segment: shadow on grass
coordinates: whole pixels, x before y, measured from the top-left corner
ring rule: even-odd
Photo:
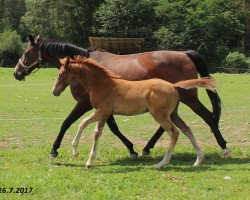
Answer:
[[[76,167],[81,167],[82,168],[86,166],[83,164],[78,164],[64,163],[55,162],[51,162],[51,165],[53,165],[61,167],[73,167],[71,168]]]
[[[217,171],[219,166],[221,170],[225,170],[229,171],[236,170],[226,166],[229,165],[239,165],[238,170],[246,171],[246,167],[240,166],[243,164],[250,164],[250,158],[232,158],[226,159],[215,153],[210,153],[205,155],[205,159],[199,167],[192,167],[192,166],[196,159],[196,155],[192,153],[177,153],[173,155],[170,164],[161,169],[160,171],[173,171],[188,172],[211,171]],[[126,157],[116,160],[105,165],[99,165],[94,163],[93,169],[100,167],[106,173],[127,173],[135,171],[143,171],[151,166],[154,170],[154,165],[162,160],[163,156],[159,156],[153,157],[149,156],[147,157],[139,157],[136,159],[131,159],[130,157]],[[77,164],[65,163],[53,162],[50,164],[63,167],[78,167],[85,168],[85,164]],[[107,170],[104,169],[107,167]],[[112,167],[112,170],[109,168]]]
[[[203,160],[202,164],[212,165],[214,164],[218,165],[237,164],[243,164],[250,163],[250,158],[229,158],[227,159],[222,157],[216,153],[210,153],[205,155],[205,159]],[[154,164],[161,161],[162,160],[164,155],[160,156],[152,157],[151,156],[145,157],[139,157],[136,159],[130,159],[129,157],[125,157],[121,159],[116,160],[116,161],[110,164],[114,165],[136,165],[141,163],[142,161],[144,165],[149,165]],[[177,153],[173,155],[171,159],[170,164],[174,165],[175,164],[184,164],[190,165],[195,162],[197,156],[193,153]]]
[[[195,155],[192,153],[177,153],[175,154],[174,154],[170,162],[170,164],[159,170],[162,171],[169,171],[174,170],[172,171],[191,172],[205,171],[207,170],[214,171],[218,170],[218,166],[220,169],[229,171],[231,170],[235,170],[235,169],[231,169],[226,166],[228,165],[239,165],[237,169],[238,170],[246,171],[247,167],[243,167],[240,165],[244,164],[250,164],[250,158],[231,158],[227,159],[222,157],[215,153],[205,154],[205,158],[200,166],[196,167],[192,167],[196,159]],[[151,157],[150,156],[145,158],[140,157],[134,160],[132,160],[129,158],[119,159],[109,165],[124,166],[128,167],[128,169],[118,169],[113,173],[124,173],[129,172],[136,171],[135,165],[136,166],[138,166],[138,171],[142,170],[146,166],[152,166],[153,169],[155,164],[159,162],[163,159],[163,156]]]

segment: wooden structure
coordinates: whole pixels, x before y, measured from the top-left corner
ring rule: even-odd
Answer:
[[[89,37],[90,46],[92,50],[102,49],[103,50],[114,53],[119,54],[123,54],[138,53],[143,51],[145,40],[144,38],[115,38],[95,37]]]

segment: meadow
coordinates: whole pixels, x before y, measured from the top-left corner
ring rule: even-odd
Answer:
[[[164,156],[169,139],[168,135],[164,134],[151,152],[150,157],[131,160],[128,152],[124,145],[116,138],[106,125],[101,138],[97,157],[92,168],[88,169],[84,167],[92,144],[92,133],[95,125],[90,125],[84,132],[79,145],[80,154],[78,158],[73,158],[71,142],[75,135],[80,120],[73,124],[67,132],[59,150],[59,156],[52,161],[49,160],[49,153],[63,121],[74,107],[75,102],[68,88],[60,97],[54,97],[51,91],[58,71],[54,69],[42,69],[21,82],[15,80],[12,75],[13,69],[5,68],[0,68],[0,199],[119,199],[250,199],[250,78],[250,74],[212,74],[220,86],[218,91],[223,103],[222,115],[220,125],[221,132],[228,143],[228,147],[232,152],[232,156],[229,160],[224,158],[208,126],[186,106],[181,105],[179,113],[192,129],[206,157],[200,167],[195,168],[191,166],[196,159],[196,155],[189,140],[181,134],[177,144],[170,164],[161,170],[156,170],[153,165],[161,160]],[[134,143],[136,151],[140,153],[148,140],[158,128],[157,123],[147,114],[131,117],[116,116],[117,123],[121,131]],[[199,88],[199,96],[204,104],[211,108],[209,100],[204,90]]]

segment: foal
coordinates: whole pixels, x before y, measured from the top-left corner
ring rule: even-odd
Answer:
[[[171,139],[170,142],[168,151],[161,162],[155,165],[156,168],[160,168],[169,163],[173,150],[179,136],[179,132],[176,126],[189,138],[197,153],[197,159],[193,166],[198,166],[204,158],[203,154],[191,130],[179,116],[177,112],[179,97],[178,88],[188,89],[196,87],[204,87],[209,90],[215,91],[216,82],[209,78],[187,80],[172,84],[160,79],[152,79],[140,81],[130,81],[124,80],[103,67],[95,61],[91,59],[77,57],[73,60],[67,57],[61,60],[60,61],[62,65],[59,71],[59,76],[56,81],[52,91],[55,96],[59,96],[62,91],[70,84],[72,80],[76,80],[84,86],[89,93],[91,102],[96,111],[92,114],[81,121],[76,135],[72,143],[73,147],[73,155],[76,156],[79,154],[77,148],[83,129],[93,122],[97,122],[94,132],[94,139],[92,148],[86,166],[90,167],[96,155],[97,144],[102,132],[106,120],[109,116],[114,114],[125,115],[136,115],[149,112],[156,121],[168,132]]]

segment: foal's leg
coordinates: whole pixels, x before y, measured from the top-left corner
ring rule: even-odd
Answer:
[[[79,154],[78,149],[77,149],[81,135],[84,128],[85,128],[91,123],[96,121],[96,113],[97,112],[93,113],[89,116],[83,119],[80,124],[78,128],[77,134],[76,135],[72,143],[73,149],[73,156],[77,157]]]
[[[161,122],[161,126],[164,127],[165,131],[166,129],[169,135],[171,140],[170,141],[169,147],[167,152],[164,157],[162,161],[155,165],[156,169],[159,169],[168,164],[170,160],[175,146],[178,139],[179,133],[179,132],[175,126],[173,125],[171,121],[166,122],[162,123]]]
[[[197,166],[201,163],[204,158],[204,156],[201,149],[198,144],[198,143],[191,130],[179,116],[178,113],[173,113],[171,117],[172,120],[175,125],[188,137],[197,153],[197,159],[193,166]]]
[[[103,128],[105,124],[106,119],[104,119],[99,121],[98,121],[95,128],[94,133],[93,143],[92,147],[87,163],[86,162],[86,167],[88,168],[92,166],[92,163],[96,156],[97,146],[99,139],[102,133]]]
[[[174,148],[178,139],[179,133],[178,129],[175,126],[172,122],[170,118],[170,114],[164,113],[164,111],[163,110],[151,109],[153,110],[149,110],[150,113],[154,118],[168,133],[170,137],[170,142],[168,150],[164,157],[162,161],[155,165],[156,168],[159,169],[165,165],[167,165],[169,162],[171,158],[173,151]]]

